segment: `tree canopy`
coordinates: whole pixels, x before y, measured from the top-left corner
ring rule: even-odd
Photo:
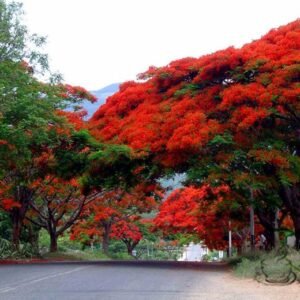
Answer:
[[[187,185],[200,186],[207,183],[215,186],[226,184],[246,200],[246,205],[253,205],[261,219],[271,211],[274,219],[276,209],[287,210],[294,222],[298,249],[300,245],[299,152],[299,128],[300,22],[297,20],[289,24],[272,30],[260,39],[245,45],[239,49],[231,47],[199,58],[186,58],[174,61],[164,67],[150,67],[148,71],[139,75],[140,82],[127,82],[122,85],[119,92],[109,98],[106,104],[99,108],[90,121],[91,133],[102,141],[127,144],[144,156],[151,157],[153,163],[160,165],[161,171],[171,169],[175,172],[186,172],[188,176]]]

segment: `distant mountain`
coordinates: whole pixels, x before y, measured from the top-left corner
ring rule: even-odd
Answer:
[[[175,189],[179,189],[183,187],[184,182],[187,178],[186,174],[184,173],[176,173],[176,174],[172,176],[173,177],[167,179],[166,177],[160,179],[159,182],[166,191],[166,193],[164,199],[170,195]]]
[[[91,103],[88,101],[84,101],[82,105],[87,111],[88,113],[87,118],[90,118],[99,107],[103,104],[104,104],[107,98],[115,93],[119,90],[119,87],[120,83],[114,83],[95,91],[91,91],[91,93],[97,97],[98,101],[95,103]]]

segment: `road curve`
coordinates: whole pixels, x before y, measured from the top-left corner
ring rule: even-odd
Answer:
[[[0,300],[47,300],[51,299],[60,300],[88,300],[92,299],[103,300],[109,299],[114,300],[149,299],[153,300],[213,299],[287,299],[298,299],[291,289],[283,291],[284,298],[280,298],[279,290],[268,290],[269,295],[265,293],[265,287],[253,281],[249,282],[243,287],[245,281],[233,279],[226,267],[222,266],[190,265],[161,263],[152,264],[134,263],[108,263],[62,263],[40,264],[0,265]],[[256,287],[262,287],[259,294]]]

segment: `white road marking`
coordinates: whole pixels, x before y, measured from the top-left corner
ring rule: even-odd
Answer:
[[[46,276],[36,279],[32,280],[22,284],[19,284],[15,286],[8,286],[0,289],[0,294],[6,293],[17,289],[21,287],[24,287],[42,281],[57,277],[65,275],[76,272],[83,269],[87,268],[89,267],[79,267],[68,271],[56,273],[51,275]]]

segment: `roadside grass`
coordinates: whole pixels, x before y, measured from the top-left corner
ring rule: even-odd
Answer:
[[[276,272],[278,273],[282,272],[286,272],[292,268],[292,271],[297,275],[297,279],[300,280],[300,252],[292,249],[289,249],[287,256],[283,258],[276,253],[276,251],[264,252],[258,252],[250,253],[237,257],[232,258],[227,261],[233,268],[233,272],[235,276],[242,278],[255,278],[256,275],[262,273],[262,261],[265,267],[265,271],[271,274]]]
[[[87,260],[91,261],[100,260],[109,260],[113,259],[122,260],[127,260],[134,259],[133,257],[127,254],[127,250],[123,242],[119,241],[111,240],[109,247],[109,256],[105,255],[101,250],[101,246],[99,243],[95,243],[93,249],[88,246],[84,246],[79,242],[71,240],[68,233],[58,238],[58,251],[53,253],[49,253],[49,248],[50,240],[49,235],[43,228],[39,235],[39,240],[40,252],[43,259],[56,260]]]
[[[90,261],[101,260],[110,260],[111,258],[107,256],[100,251],[84,250],[85,251],[68,249],[68,250],[51,253],[50,252],[46,253],[42,256],[42,259],[51,260],[68,260],[75,261],[86,260]]]
[[[77,250],[67,249],[67,250],[55,252],[53,253],[48,252],[43,255],[41,259],[52,260],[60,260],[79,261],[84,260],[88,261],[107,260],[133,260],[134,258],[126,253],[122,253],[112,254],[108,256],[104,254],[101,250],[92,250],[88,249],[84,250]]]
[[[170,249],[167,247],[155,246],[154,242],[150,240],[142,240],[136,248],[133,256],[128,254],[126,246],[122,241],[111,239],[109,244],[108,255],[103,254],[101,243],[98,241],[91,245],[86,245],[77,241],[70,240],[70,234],[67,232],[57,240],[57,252],[49,252],[50,238],[48,232],[42,228],[39,232],[38,242],[34,248],[28,243],[21,244],[20,251],[16,252],[12,250],[11,241],[0,238],[0,261],[13,261],[18,260],[19,262],[26,261],[78,261],[87,260],[85,261],[108,260],[168,260],[175,261],[182,255],[183,247],[174,249]]]

